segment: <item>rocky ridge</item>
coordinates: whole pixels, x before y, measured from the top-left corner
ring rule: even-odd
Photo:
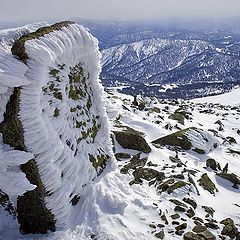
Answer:
[[[239,228],[239,207],[237,203],[239,199],[239,175],[236,168],[240,157],[236,152],[239,147],[239,132],[237,124],[240,112],[239,106],[230,106],[218,104],[203,104],[180,100],[164,100],[153,98],[135,98],[112,91],[108,95],[109,103],[108,114],[112,122],[113,132],[119,131],[123,126],[130,127],[141,134],[151,148],[150,152],[146,153],[141,149],[136,150],[134,146],[121,147],[121,141],[115,138],[115,153],[121,173],[128,176],[129,184],[133,189],[138,185],[149,189],[149,193],[154,190],[156,194],[146,195],[147,198],[153,199],[152,203],[159,215],[159,219],[145,223],[149,228],[149,234],[160,239],[183,239],[187,240],[204,239],[238,239],[240,235]],[[224,211],[218,203],[226,199]],[[136,100],[144,103],[144,108],[139,108]],[[138,138],[131,140],[136,143]],[[177,113],[178,117],[171,117]]]

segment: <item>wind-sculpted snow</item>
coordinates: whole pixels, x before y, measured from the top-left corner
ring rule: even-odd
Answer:
[[[46,188],[52,195],[46,198],[47,207],[52,210],[57,219],[57,226],[63,226],[70,212],[71,204],[68,204],[75,195],[81,195],[82,187],[97,176],[97,171],[101,171],[106,161],[100,159],[106,157],[106,152],[110,153],[110,146],[107,125],[107,120],[101,104],[101,94],[102,90],[97,81],[100,68],[99,63],[99,53],[97,49],[97,42],[83,28],[76,25],[71,25],[61,31],[52,33],[43,38],[27,42],[25,46],[29,59],[28,63],[29,67],[26,76],[30,80],[31,84],[22,87],[21,104],[21,108],[20,115],[24,130],[24,135],[27,148],[36,155],[36,159],[42,179]],[[93,168],[91,161],[95,161],[97,166],[98,160],[102,162],[97,169]]]
[[[7,138],[6,116],[9,116],[10,105],[5,108],[14,87],[14,94],[20,99],[18,116],[22,126],[24,139],[24,150],[32,154],[37,166],[40,177],[45,190],[45,202],[47,209],[51,210],[56,222],[57,229],[63,228],[67,225],[72,206],[78,203],[84,187],[101,173],[112,156],[112,150],[107,118],[102,100],[102,87],[98,80],[100,69],[100,56],[97,40],[82,27],[76,24],[70,23],[60,29],[49,30],[48,28],[38,30],[42,35],[30,34],[14,43],[15,45],[24,40],[21,50],[28,57],[22,61],[20,55],[14,57],[9,53],[1,52],[0,57],[1,70],[0,81],[0,94],[5,103],[0,107],[3,140]],[[10,83],[6,84],[6,79],[10,79]],[[8,114],[3,114],[4,109]]]
[[[45,25],[44,23],[41,23],[37,24],[27,25],[24,27],[12,29],[8,29],[0,31],[0,80],[1,78],[0,85],[0,95],[4,93],[9,89],[7,88],[15,87],[28,84],[28,80],[23,76],[26,71],[27,67],[21,62],[14,58],[10,51],[12,43],[14,42],[14,40],[22,36],[23,35],[33,31],[40,27]]]
[[[36,23],[38,24],[33,24],[18,28],[2,30],[0,32],[0,123],[3,119],[3,113],[7,102],[11,94],[13,87],[16,87],[27,84],[30,82],[24,77],[27,67],[26,65],[14,58],[14,57],[11,53],[11,46],[15,39],[19,38],[23,35],[36,30],[36,29],[45,25],[45,23]]]
[[[36,187],[35,186],[30,184],[23,173],[19,170],[20,171],[16,171],[16,166],[18,166],[25,163],[32,158],[33,158],[33,154],[15,150],[5,150],[0,146],[0,189],[9,196],[11,197],[15,197],[22,194],[26,191],[28,190],[32,190]]]

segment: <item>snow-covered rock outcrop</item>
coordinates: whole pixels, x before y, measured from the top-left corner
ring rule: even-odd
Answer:
[[[48,230],[63,229],[66,225],[73,205],[77,204],[85,186],[101,173],[112,156],[112,148],[109,136],[108,121],[102,101],[102,88],[98,78],[100,70],[100,54],[98,50],[98,42],[87,30],[80,26],[71,22],[63,22],[47,27],[43,27],[32,33],[23,36],[12,44],[12,55],[9,50],[13,41],[1,45],[0,60],[0,97],[1,101],[0,108],[0,132],[4,143],[19,151],[26,152],[32,156],[32,159],[20,167],[31,184],[26,190],[31,190],[18,197],[16,208],[21,229],[26,233],[47,232]],[[14,164],[20,156],[16,151]],[[22,31],[21,35],[13,36],[15,39],[26,32]],[[32,190],[32,184],[37,187]],[[4,162],[1,156],[0,161]]]

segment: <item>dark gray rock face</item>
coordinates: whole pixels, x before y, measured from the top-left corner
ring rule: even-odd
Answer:
[[[231,174],[227,173],[219,173],[216,175],[231,182],[232,184],[233,182],[233,187],[238,189],[240,184],[240,178],[236,175],[232,173]]]
[[[207,159],[206,162],[206,166],[209,167],[214,170],[217,170],[217,162],[213,159]]]
[[[118,132],[114,132],[117,142],[124,148],[132,149],[142,151],[145,153],[149,153],[151,150],[150,146],[148,144],[141,134],[136,133],[138,132],[133,131],[125,130],[127,131]]]
[[[50,211],[46,208],[44,199],[46,194],[45,190],[39,175],[37,165],[33,158],[25,164],[21,165],[21,169],[26,175],[30,183],[37,186],[34,190],[27,192],[22,196],[19,196],[17,200],[17,212],[18,220],[20,224],[20,228],[22,232],[26,234],[31,233],[46,233],[50,230],[55,232],[55,222],[54,217]],[[22,126],[18,116],[19,110],[20,92],[20,88],[15,88],[14,92],[10,98],[10,100],[7,105],[5,114],[4,115],[4,121],[0,125],[0,131],[2,134],[4,143],[8,144],[15,149],[24,151],[26,148],[24,143],[23,132]]]

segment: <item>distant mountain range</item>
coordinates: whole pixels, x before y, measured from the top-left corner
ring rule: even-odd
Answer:
[[[238,81],[240,74],[240,66],[239,61],[240,53],[235,50],[240,47],[232,38],[232,36],[226,36],[214,42],[212,41],[194,40],[181,38],[177,35],[167,39],[159,38],[153,38],[132,43],[119,45],[102,51],[103,57],[103,69],[102,78],[108,80],[115,80],[131,81],[149,83],[168,83],[185,84],[201,82],[229,82]]]
[[[202,25],[202,30],[195,30],[200,24],[187,22],[175,24],[171,23],[163,25],[143,24],[80,20],[76,20],[89,28],[92,33],[99,39],[99,44],[102,51],[102,68],[101,79],[106,87],[124,85],[123,92],[130,94],[142,93],[149,96],[169,97],[173,98],[177,97],[190,98],[214,94],[227,91],[240,83],[240,34],[237,34],[237,29],[236,25],[240,19],[230,20],[224,25],[222,21],[218,24],[206,20]],[[178,88],[173,88],[163,91],[165,84],[177,84]],[[230,31],[219,31],[221,24],[226,27]]]
[[[130,94],[135,94],[141,92],[146,95],[150,95],[173,98],[178,97],[190,98],[214,94],[227,91],[233,87],[240,84],[240,34],[239,30],[240,18],[233,18],[225,20],[211,20],[207,19],[201,22],[187,20],[171,21],[151,24],[149,23],[142,24],[122,22],[97,21],[81,19],[73,19],[79,23],[90,29],[91,33],[97,37],[102,54],[102,68],[101,79],[106,87],[124,85],[123,92]],[[0,21],[0,28],[7,27],[9,23]],[[178,86],[173,88],[165,87],[166,84],[175,84]]]

